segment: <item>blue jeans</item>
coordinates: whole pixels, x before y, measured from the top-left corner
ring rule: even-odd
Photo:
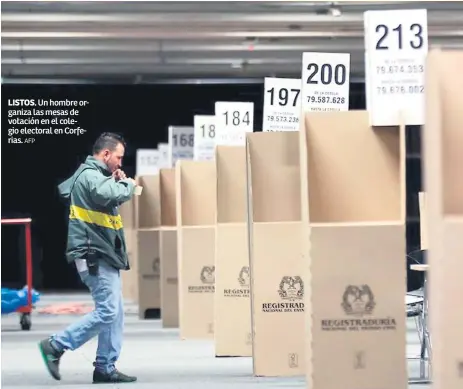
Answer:
[[[115,369],[115,364],[119,357],[122,346],[122,342],[124,322],[124,312],[121,281],[119,270],[116,269],[101,261],[99,267],[99,274],[96,276],[89,275],[88,270],[83,271],[78,274],[89,289],[95,304],[95,310],[89,313],[73,324],[69,326],[62,332],[51,337],[52,346],[59,351],[70,350],[75,350],[98,334],[98,346],[96,355],[95,368],[103,373],[112,373]]]

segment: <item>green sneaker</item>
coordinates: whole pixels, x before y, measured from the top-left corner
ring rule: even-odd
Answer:
[[[59,352],[54,349],[51,344],[50,339],[46,339],[41,341],[38,345],[40,351],[44,362],[51,376],[56,380],[61,380],[61,376],[59,372],[59,367],[60,359],[65,352]]]

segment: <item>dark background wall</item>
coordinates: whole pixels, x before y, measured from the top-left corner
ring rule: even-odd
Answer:
[[[261,128],[263,99],[263,84],[228,85],[104,85],[2,85],[2,205],[2,217],[32,217],[34,267],[34,286],[42,290],[74,290],[81,287],[73,267],[67,264],[64,257],[67,228],[67,210],[57,197],[56,187],[60,182],[69,177],[90,152],[92,144],[101,132],[110,131],[122,133],[128,142],[124,170],[133,177],[135,170],[135,152],[137,148],[155,148],[159,142],[167,142],[167,126],[172,125],[192,125],[194,114],[213,114],[215,101],[252,101],[255,105],[255,129]],[[23,98],[66,100],[87,100],[90,104],[80,110],[79,125],[88,131],[82,136],[38,136],[35,144],[7,144],[8,114],[8,99]],[[2,249],[1,254],[2,286],[19,287],[25,284],[24,251],[24,235],[20,226],[2,226]],[[418,207],[415,197],[421,186],[419,152],[419,129],[408,128],[408,144],[410,156],[407,161],[409,194],[409,223],[407,234],[409,250],[419,245]],[[364,84],[351,84],[350,109],[365,109]]]

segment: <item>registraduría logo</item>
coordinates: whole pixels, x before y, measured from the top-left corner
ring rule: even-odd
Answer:
[[[304,284],[300,276],[284,276],[279,284],[279,288],[278,292],[281,298],[285,300],[295,301],[296,300],[301,300],[304,296]]]
[[[214,284],[215,282],[215,266],[204,266],[201,271],[200,278],[203,284]]]
[[[262,312],[304,312],[304,283],[301,276],[283,276],[279,284],[278,285],[276,297],[280,297],[276,301],[268,302],[262,304]]]
[[[241,286],[249,286],[250,284],[250,275],[249,266],[244,266],[241,268],[241,272],[240,270],[238,280]]]
[[[215,266],[205,265],[201,269],[199,276],[198,285],[188,286],[188,293],[211,293],[215,292]]]
[[[376,305],[373,293],[371,289],[368,285],[357,286],[353,285],[346,286],[346,288],[342,298],[342,305],[344,312],[348,315],[360,316],[372,314],[375,306]]]
[[[249,298],[250,294],[250,275],[249,266],[242,266],[238,274],[237,281],[237,288],[228,288],[223,291],[225,297],[232,297],[239,298],[244,297]]]
[[[396,317],[383,315],[377,318],[374,314],[377,303],[373,290],[370,286],[366,284],[361,285],[347,285],[344,289],[339,307],[341,307],[339,317],[322,319],[321,322],[321,329],[325,331],[373,331],[396,330]],[[344,317],[341,316],[344,312]]]

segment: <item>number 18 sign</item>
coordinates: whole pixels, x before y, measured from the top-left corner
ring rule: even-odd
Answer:
[[[423,10],[402,10],[368,11],[364,13],[365,39],[365,65],[367,108],[370,114],[371,125],[378,126],[384,126],[404,124],[409,125],[419,125],[424,124],[424,97],[425,63],[428,47],[427,11]]]
[[[300,92],[301,86],[301,79],[273,78],[265,78],[264,87],[264,98],[263,121],[262,129],[264,132],[271,131],[299,131],[299,121],[301,102]]]
[[[245,134],[248,132],[253,132],[254,106],[253,102],[215,102],[216,130],[217,137],[216,142],[217,145],[244,146],[246,141]]]

